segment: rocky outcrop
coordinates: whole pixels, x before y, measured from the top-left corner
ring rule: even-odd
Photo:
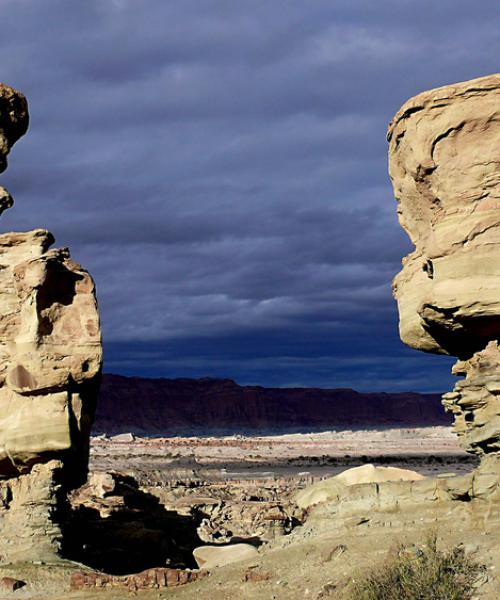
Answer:
[[[72,260],[67,249],[50,249],[55,240],[48,231],[40,230],[0,234],[0,480],[1,503],[0,508],[0,556],[7,561],[52,559],[58,555],[62,542],[62,526],[66,492],[86,481],[90,431],[96,404],[102,360],[101,336],[94,284],[88,272]],[[0,171],[5,170],[7,155],[15,141],[27,131],[28,109],[24,95],[0,83]],[[0,213],[13,204],[12,196],[0,187]]]
[[[338,500],[342,495],[346,487],[353,486],[357,486],[367,484],[408,481],[419,481],[426,478],[415,471],[400,468],[375,466],[371,464],[367,464],[361,466],[349,469],[333,477],[322,480],[304,488],[295,496],[295,501],[300,508],[305,509],[322,502],[330,500]]]
[[[442,410],[439,394],[397,393],[360,393],[350,389],[288,388],[267,388],[259,386],[241,386],[229,379],[151,379],[104,374],[95,421],[94,431],[109,434],[120,432],[155,433],[162,435],[176,435],[211,432],[217,435],[239,431],[288,430],[353,428],[385,426],[402,427],[414,427],[451,424],[451,420]]]
[[[9,476],[29,472],[33,464],[46,462],[51,458],[58,457],[64,464],[67,485],[74,486],[83,483],[86,477],[90,429],[95,408],[101,364],[100,328],[93,281],[87,272],[71,260],[66,249],[49,250],[54,239],[45,229],[25,233],[9,233],[0,235],[0,368],[0,474]]]
[[[500,75],[493,75],[423,93],[408,101],[395,116],[389,127],[389,170],[398,204],[399,221],[415,245],[415,250],[403,260],[403,268],[394,281],[394,292],[399,306],[401,339],[408,345],[424,351],[454,355],[460,359],[453,369],[456,375],[466,375],[444,399],[445,407],[455,415],[455,428],[467,450],[480,454],[500,451],[500,356],[497,343],[500,331]]]

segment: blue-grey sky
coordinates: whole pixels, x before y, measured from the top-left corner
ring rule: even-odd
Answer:
[[[31,128],[10,153],[9,168],[0,180],[15,196],[16,206],[2,216],[2,230],[47,227],[94,276],[97,283],[105,343],[105,371],[118,373],[172,377],[226,376],[245,384],[351,387],[361,390],[445,390],[451,386],[450,358],[424,355],[404,347],[398,338],[396,309],[389,284],[410,244],[397,224],[395,204],[387,174],[385,133],[388,121],[406,99],[427,88],[497,72],[500,44],[498,3],[494,1],[428,0],[175,0],[1,0],[1,80],[25,92],[30,104]]]

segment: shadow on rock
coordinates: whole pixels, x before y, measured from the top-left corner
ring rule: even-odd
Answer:
[[[139,489],[137,482],[131,477],[107,473],[98,473],[91,477],[90,481],[71,496],[72,509],[65,533],[64,557],[110,574],[119,575],[134,573],[155,567],[196,568],[192,550],[202,543],[197,533],[199,522],[196,517],[185,515],[166,509],[155,496]]]

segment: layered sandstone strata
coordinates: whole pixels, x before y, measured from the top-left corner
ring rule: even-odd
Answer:
[[[411,99],[397,113],[389,127],[389,170],[398,204],[399,221],[416,247],[403,261],[403,268],[393,282],[400,315],[400,336],[405,343],[419,350],[454,355],[460,359],[453,371],[466,377],[456,385],[454,392],[444,395],[444,405],[455,414],[455,427],[467,450],[481,454],[500,450],[500,355],[497,341],[500,336],[500,74],[428,91]]]
[[[46,562],[56,560],[61,552],[63,541],[61,522],[65,521],[64,482],[64,475],[61,461],[49,461],[48,463],[35,465],[29,474],[0,481],[0,541],[1,563],[11,563],[42,560]]]
[[[71,259],[67,249],[50,249],[55,239],[48,231],[40,229],[28,232],[0,234],[0,480],[0,553],[1,561],[48,560],[58,555],[62,542],[62,525],[67,491],[85,482],[87,474],[90,429],[95,409],[102,361],[101,335],[94,285],[89,273]],[[29,117],[26,98],[10,87],[0,84],[0,173],[7,167],[6,158],[12,146],[27,130]],[[14,204],[11,195],[0,186],[0,213]]]
[[[25,233],[7,233],[0,236],[0,473],[9,476],[28,472],[34,464],[56,457],[63,461],[68,485],[79,485],[86,479],[90,430],[96,401],[101,363],[101,343],[99,321],[93,282],[89,274],[70,258],[67,249],[50,249],[54,237],[44,229]]]

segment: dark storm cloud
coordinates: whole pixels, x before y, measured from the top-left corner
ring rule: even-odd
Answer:
[[[29,135],[15,146],[2,181],[16,197],[17,207],[2,216],[3,229],[48,227],[94,275],[97,282],[106,344],[106,369],[126,373],[172,376],[219,375],[260,384],[350,386],[360,389],[444,389],[449,387],[449,360],[421,355],[403,347],[397,337],[397,318],[389,284],[410,244],[398,226],[387,174],[385,128],[392,115],[409,96],[430,87],[495,72],[500,49],[495,2],[440,1],[284,1],[185,0],[178,2],[119,0],[4,0],[0,6],[2,21],[2,80],[27,93],[32,119]]]

